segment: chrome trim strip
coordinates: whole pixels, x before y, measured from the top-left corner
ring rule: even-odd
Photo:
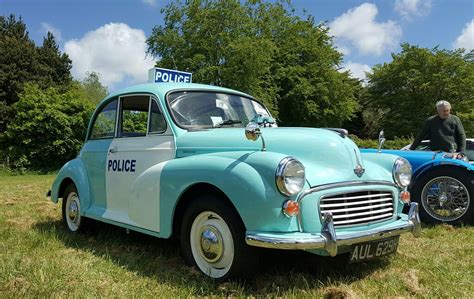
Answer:
[[[418,203],[411,203],[407,222],[400,224],[388,229],[379,228],[337,236],[333,223],[332,215],[328,213],[324,215],[323,229],[320,234],[315,234],[307,233],[297,238],[289,238],[261,236],[256,232],[246,231],[246,243],[251,246],[278,249],[296,250],[315,249],[325,249],[331,257],[337,255],[337,246],[349,245],[377,240],[399,235],[410,231],[415,237],[419,237],[421,232],[421,224],[419,220],[418,207]]]
[[[302,200],[308,195],[313,193],[335,188],[348,187],[366,186],[371,185],[378,185],[389,186],[398,188],[397,184],[387,181],[350,181],[346,182],[342,182],[326,184],[316,186],[303,191],[295,198],[300,208],[300,210],[297,218],[298,228],[300,232],[303,232],[302,215]]]

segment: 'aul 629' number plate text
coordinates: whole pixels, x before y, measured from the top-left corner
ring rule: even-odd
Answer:
[[[369,260],[373,259],[390,254],[394,253],[397,251],[399,236],[396,236],[391,238],[368,243],[364,243],[353,245],[351,253],[350,262],[356,262]]]

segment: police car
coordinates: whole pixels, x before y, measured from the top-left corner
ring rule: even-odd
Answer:
[[[62,216],[70,232],[80,232],[90,218],[161,238],[180,237],[184,258],[204,274],[219,281],[238,276],[255,265],[255,247],[310,251],[314,254],[332,256],[347,254],[352,262],[370,260],[396,251],[400,234],[410,232],[419,236],[420,226],[416,202],[412,204],[408,214],[402,214],[403,203],[408,203],[410,196],[406,189],[411,177],[411,166],[405,159],[389,154],[362,154],[343,129],[279,128],[264,105],[249,95],[225,88],[189,83],[151,83],[127,88],[104,99],[93,113],[86,136],[86,141],[78,156],[63,166],[52,185],[51,200],[56,203],[62,201]]]

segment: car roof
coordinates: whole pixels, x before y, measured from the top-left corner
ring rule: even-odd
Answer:
[[[128,87],[117,91],[108,95],[104,101],[111,98],[121,95],[133,93],[152,93],[162,98],[170,91],[187,90],[195,90],[216,91],[236,94],[247,97],[252,98],[253,97],[245,93],[230,89],[218,86],[209,85],[192,83],[145,83],[147,84],[142,84]]]

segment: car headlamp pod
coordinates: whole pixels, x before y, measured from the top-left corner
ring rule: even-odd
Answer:
[[[290,157],[286,157],[280,161],[275,173],[277,187],[280,192],[285,195],[290,196],[294,195],[298,193],[303,189],[305,182],[305,170],[303,164],[294,158]]]
[[[396,159],[394,164],[392,174],[393,172],[393,177],[396,183],[399,187],[403,188],[407,187],[410,183],[412,176],[412,168],[410,164],[406,159],[400,157]]]

